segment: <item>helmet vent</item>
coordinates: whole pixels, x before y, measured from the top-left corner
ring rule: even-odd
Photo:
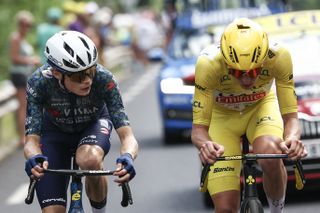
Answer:
[[[74,52],[72,48],[66,43],[64,42],[63,46],[66,51],[73,57],[74,57]]]
[[[258,48],[255,48],[253,54],[251,62],[254,62],[255,60],[257,49]]]
[[[97,50],[98,49],[94,48],[93,55],[93,60],[95,61],[97,57]]]
[[[238,64],[239,62],[236,52],[234,48],[232,48],[232,52],[235,60]]]
[[[91,60],[92,60],[91,54],[87,51],[87,53],[89,64],[91,64]]]
[[[76,58],[77,62],[82,66],[86,66],[86,65],[81,58],[77,55]]]
[[[237,28],[241,30],[242,29],[250,29],[250,26],[247,26],[242,24],[239,24],[238,23]]]
[[[50,54],[50,50],[47,46],[46,48],[46,53],[49,54]]]
[[[90,49],[88,43],[85,41],[86,40],[81,37],[79,37],[79,38],[87,49],[89,50]]]
[[[70,68],[76,69],[80,67],[70,63],[64,59],[63,60],[64,65]]]

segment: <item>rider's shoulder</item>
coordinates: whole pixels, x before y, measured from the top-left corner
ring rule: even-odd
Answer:
[[[52,71],[52,67],[47,64],[44,65],[38,68],[33,72],[29,78],[29,81],[35,81],[39,82],[42,81],[46,81],[47,79],[51,79],[53,78]]]
[[[208,46],[201,51],[199,57],[203,57],[209,59],[209,60],[213,60],[218,56],[221,54],[220,51],[220,45],[216,44],[212,44]]]
[[[286,57],[291,54],[290,53],[288,49],[285,44],[282,43],[278,41],[271,41],[269,45],[268,58],[271,59],[281,59],[282,57]]]

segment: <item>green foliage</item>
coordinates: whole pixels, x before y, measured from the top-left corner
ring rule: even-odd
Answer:
[[[35,24],[31,31],[31,32],[27,39],[34,47],[36,42],[35,32],[36,28],[36,25],[44,21],[46,16],[45,16],[47,8],[52,7],[50,6],[62,7],[63,0],[48,0],[50,1],[42,0],[15,0],[14,3],[10,0],[1,0],[0,15],[0,24],[1,28],[0,35],[0,80],[3,79],[8,78],[8,70],[10,62],[9,57],[9,47],[8,43],[10,34],[12,32],[16,29],[15,16],[16,13],[21,10],[28,10],[34,15],[35,19]]]

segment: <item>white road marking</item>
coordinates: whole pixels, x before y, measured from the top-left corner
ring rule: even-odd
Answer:
[[[25,198],[27,195],[27,194],[29,183],[24,183],[22,184],[7,198],[6,203],[8,205],[15,205],[23,203]]]
[[[158,67],[155,67],[155,68],[148,70],[133,86],[129,88],[127,92],[122,95],[123,101],[126,105],[127,104],[130,102],[138,95],[151,83],[152,83],[158,74]]]

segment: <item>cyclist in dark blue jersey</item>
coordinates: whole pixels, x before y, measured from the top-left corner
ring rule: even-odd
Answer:
[[[66,212],[66,192],[69,178],[62,176],[48,174],[44,175],[43,168],[64,169],[69,169],[72,154],[75,150],[77,164],[83,169],[98,170],[103,168],[103,160],[110,148],[110,134],[114,126],[121,142],[120,157],[116,160],[117,169],[115,182],[121,184],[132,179],[136,175],[133,163],[138,151],[138,145],[130,125],[122,100],[117,83],[112,73],[97,63],[98,54],[94,43],[84,34],[74,31],[62,31],[52,36],[46,43],[45,55],[48,63],[36,70],[28,80],[27,93],[26,138],[24,149],[24,153],[27,160],[25,170],[30,177],[39,179],[36,190],[38,199],[43,212]],[[104,212],[107,198],[107,180],[105,176],[86,177],[86,192],[94,212]],[[38,162],[43,162],[41,167]]]

